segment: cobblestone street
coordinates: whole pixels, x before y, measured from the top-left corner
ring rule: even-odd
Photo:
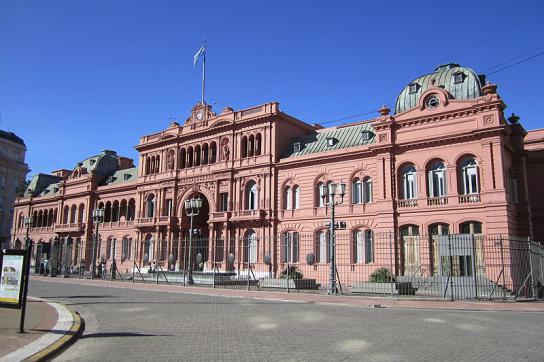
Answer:
[[[544,360],[544,348],[538,339],[544,319],[544,313],[524,312],[493,312],[424,310],[354,307],[207,296],[159,291],[147,291],[101,286],[55,283],[32,280],[30,287],[30,295],[60,301],[81,314],[86,324],[84,335],[55,360],[62,361],[84,360],[89,361],[136,361],[223,360],[242,361],[271,360],[292,361],[347,360]]]

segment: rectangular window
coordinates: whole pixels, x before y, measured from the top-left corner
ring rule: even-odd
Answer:
[[[219,196],[220,201],[219,210],[225,212],[223,211],[228,211],[228,193],[226,192],[222,193],[220,193],[220,198]]]
[[[418,196],[416,196],[415,183],[415,174],[409,173],[411,174],[405,174],[404,177],[404,193],[405,199],[414,199]]]
[[[366,230],[365,233],[365,263],[369,263],[373,262],[374,243],[373,242],[373,234],[371,230]]]
[[[352,194],[352,200],[353,204],[357,204],[361,203],[362,187],[360,180],[357,180],[353,182],[352,187],[353,187]]]

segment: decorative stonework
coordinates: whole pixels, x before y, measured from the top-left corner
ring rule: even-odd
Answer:
[[[386,134],[380,134],[379,137],[379,142],[387,142],[388,140],[388,135]]]
[[[485,115],[483,118],[484,124],[486,125],[490,125],[495,123],[494,120],[494,119],[493,115]]]

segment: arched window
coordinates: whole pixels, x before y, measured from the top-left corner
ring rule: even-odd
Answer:
[[[358,204],[362,203],[362,195],[363,193],[362,182],[360,178],[354,178],[352,182],[352,203],[354,204]]]
[[[76,217],[77,213],[77,209],[76,205],[72,205],[70,215],[70,223],[75,223],[77,222]]]
[[[435,161],[428,169],[427,175],[428,177],[428,193],[429,197],[442,197],[446,196],[446,169],[445,165],[443,161]]]
[[[107,201],[105,205],[104,212],[104,222],[111,222],[111,215],[112,209],[111,202],[109,201]]]
[[[374,243],[373,232],[369,229],[363,230],[358,230],[354,233],[353,242],[353,263],[363,263],[368,264],[374,262]]]
[[[145,175],[151,174],[150,173],[150,158],[148,157],[146,157],[145,162]]]
[[[244,239],[244,263],[248,263],[252,264],[257,262],[257,236],[254,230],[249,230],[246,235]]]
[[[241,158],[243,158],[247,157],[247,149],[248,145],[247,138],[246,136],[243,136],[241,142]]]
[[[402,240],[402,263],[403,275],[414,276],[418,275],[421,271],[420,270],[420,246],[419,227],[416,225],[406,225],[400,228],[400,233]]]
[[[434,275],[438,272],[438,268],[439,262],[438,264],[439,252],[439,245],[438,241],[441,235],[449,235],[449,225],[444,223],[436,223],[429,226],[430,244],[430,254],[433,256],[431,260],[431,269]]]
[[[300,246],[299,237],[299,232],[287,232],[283,234],[282,257],[282,262],[286,262],[295,263],[299,262],[299,250]]]
[[[250,156],[250,157],[254,155],[255,146],[254,143],[254,136],[252,135],[250,135],[248,141],[248,156]]]
[[[328,263],[330,258],[329,256],[330,248],[330,244],[329,231],[325,229],[317,233],[315,250],[316,258],[317,263]]]
[[[478,166],[475,159],[471,157],[469,157],[462,160],[460,164],[460,176],[461,184],[460,193],[464,195],[473,194],[479,194],[479,185]]]
[[[147,197],[146,204],[146,217],[150,218],[155,216],[155,196],[152,194],[151,194]]]
[[[194,164],[195,166],[199,166],[201,161],[201,149],[200,145],[196,145],[194,149]]]
[[[209,149],[208,144],[204,144],[202,147],[202,163],[203,165],[207,165],[209,162]]]
[[[258,207],[258,192],[256,183],[253,181],[249,181],[246,187],[246,198],[247,202],[246,207],[247,210],[256,210]]]
[[[216,162],[217,156],[217,145],[215,141],[212,141],[210,147],[210,163],[212,164]]]
[[[111,220],[112,222],[116,222],[119,221],[119,203],[117,200],[113,202],[112,209],[112,215]]]
[[[294,209],[299,209],[300,207],[300,187],[297,185],[296,184],[293,188],[294,200]]]
[[[125,221],[127,220],[128,206],[127,202],[124,198],[120,203],[119,212],[119,220],[121,221]]]
[[[151,262],[154,258],[154,240],[152,236],[148,235],[148,236],[144,244],[144,260],[146,254],[148,257],[148,262]]]
[[[286,186],[286,187],[284,190],[284,209],[288,210],[292,209],[292,190],[290,186]]]
[[[135,201],[132,197],[131,199],[129,199],[127,210],[127,220],[134,220],[135,214]]]
[[[78,219],[77,219],[79,223],[83,223],[85,220],[85,206],[84,204],[80,204],[79,206]]]
[[[127,260],[129,260],[131,257],[131,247],[129,239],[127,237],[123,237],[122,241],[122,245],[121,256],[122,261]]]
[[[330,182],[325,183],[320,181],[317,185],[317,196],[316,205],[319,207],[324,207],[328,196],[328,185]],[[323,188],[322,185],[327,185],[327,188]]]
[[[156,156],[155,173],[159,173],[160,171],[160,156],[158,155]]]
[[[180,162],[180,169],[184,169],[186,166],[186,161],[187,155],[185,147],[180,150],[180,158],[179,156]]]
[[[193,167],[193,157],[194,157],[193,153],[193,148],[191,145],[187,150],[187,167]]]
[[[255,138],[255,155],[261,155],[262,142],[262,138],[260,133],[258,133]]]
[[[417,188],[416,169],[413,164],[408,164],[402,168],[401,172],[402,188],[402,199],[417,199]]]
[[[477,221],[467,221],[469,222],[465,222],[460,225],[460,233],[467,234],[482,234],[482,223],[481,223]]]

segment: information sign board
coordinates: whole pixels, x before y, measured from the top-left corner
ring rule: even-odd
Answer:
[[[20,308],[22,303],[22,298],[24,283],[24,273],[26,251],[21,250],[7,250],[1,254],[0,287],[0,304]]]

